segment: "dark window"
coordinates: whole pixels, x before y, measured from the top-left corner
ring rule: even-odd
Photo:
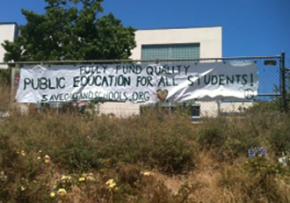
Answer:
[[[176,44],[156,45],[142,45],[142,60],[153,60],[160,59],[158,60],[176,59],[180,60],[181,59],[199,59],[200,57],[200,44],[198,43],[193,43],[191,44]]]
[[[192,111],[191,112],[193,113],[191,114],[193,118],[199,118],[200,116],[200,105],[193,105],[192,107]]]

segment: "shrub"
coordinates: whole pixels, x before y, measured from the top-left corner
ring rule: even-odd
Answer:
[[[182,139],[181,136],[175,135],[177,134],[171,135],[170,134],[165,136],[160,135],[160,136],[157,140],[153,149],[152,150],[151,154],[157,165],[158,166],[163,170],[167,172],[181,172],[184,170],[188,170],[194,166],[195,152],[196,151],[195,146]]]
[[[89,116],[75,112],[60,113],[47,111],[40,113],[34,112],[24,117],[12,112],[10,117],[0,122],[0,197],[3,202],[56,202],[60,200],[69,202],[74,200],[86,202],[183,202],[220,200],[226,202],[247,202],[252,201],[289,202],[289,168],[283,169],[276,164],[276,155],[289,148],[289,116],[274,112],[248,113],[243,117],[208,119],[201,123],[193,125],[187,115],[176,113],[146,111],[142,116],[135,116],[128,118],[120,118],[105,116]],[[266,159],[254,159],[243,165],[249,147],[265,147],[269,153]],[[167,187],[172,179],[177,180],[175,184],[185,185],[179,191],[173,194]],[[56,192],[63,187],[67,193],[65,200],[60,195],[53,198],[49,197],[51,192]],[[68,184],[62,184],[61,174],[70,174],[72,181]],[[145,169],[154,171],[149,177],[141,172]],[[113,181],[114,189],[110,188],[106,183],[109,179]],[[203,157],[199,150],[212,152]],[[87,175],[93,172],[90,178],[94,183],[86,181]],[[164,182],[159,180],[172,176],[170,181]],[[156,170],[164,174],[154,175]],[[195,169],[195,173],[187,173]],[[192,178],[199,180],[191,182]]]
[[[0,69],[0,87],[1,85],[5,86],[10,85],[11,72],[10,69]]]
[[[281,182],[286,181],[289,176],[285,173],[287,171],[278,165],[264,158],[259,157],[248,161],[244,163],[238,163],[234,165],[228,165],[224,167],[221,171],[220,176],[218,180],[218,185],[222,190],[224,194],[232,194],[231,202],[287,202],[290,200],[289,191],[288,193],[289,187],[285,184],[283,188]]]
[[[271,144],[272,148],[276,153],[280,155],[282,151],[283,152],[289,152],[290,150],[290,126],[289,124],[290,120],[289,115],[285,115],[279,118],[280,120],[274,120],[272,121],[277,123],[269,130],[270,136],[269,134],[268,139]]]
[[[75,170],[87,170],[91,168],[96,168],[108,167],[115,165],[119,162],[144,164],[153,167],[155,166],[165,171],[172,172],[180,172],[189,168],[194,165],[194,161],[195,145],[193,141],[192,126],[190,120],[178,115],[168,116],[166,120],[160,120],[160,115],[152,114],[145,115],[144,117],[134,117],[127,119],[112,118],[105,116],[97,117],[93,118],[80,116],[79,114],[60,114],[47,112],[42,114],[33,114],[23,117],[13,116],[2,124],[0,128],[6,128],[4,132],[5,136],[10,135],[15,140],[19,139],[18,144],[30,149],[36,150],[41,150],[51,155],[52,159],[66,169]]]
[[[47,168],[40,154],[36,152],[28,151],[20,147],[16,141],[13,137],[3,135],[3,130],[0,134],[0,167],[1,171],[0,184],[0,197],[1,201],[10,202],[46,202],[48,197],[42,194],[48,194],[49,188],[46,183],[50,180],[50,175],[44,173]]]
[[[201,145],[202,147],[207,148],[215,148],[220,147],[224,144],[225,140],[226,139],[223,131],[219,128],[214,127],[210,127],[201,130],[198,136],[198,141]]]
[[[3,111],[3,113],[8,111],[10,102],[10,90],[9,86],[3,85],[1,87],[1,83],[0,86],[0,94],[1,92],[0,97],[0,113],[2,113]]]

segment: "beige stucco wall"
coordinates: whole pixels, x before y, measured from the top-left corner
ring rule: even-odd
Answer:
[[[240,102],[222,102],[220,106],[220,111],[224,113],[242,112],[246,111],[244,110],[246,109],[253,106],[254,104],[254,102],[250,101],[242,101]]]
[[[140,113],[140,106],[139,104],[125,103],[120,103],[109,102],[101,104],[98,107],[98,111],[100,114],[113,115],[117,117],[124,118],[129,117],[135,115],[139,115]]]
[[[197,101],[196,103],[200,105],[200,116],[203,117],[214,117],[218,116],[218,110],[219,106],[218,105],[218,101],[214,101],[216,100],[212,101]]]
[[[139,30],[135,32],[136,46],[132,51],[132,55],[131,58],[135,60],[141,60],[141,51],[142,45],[172,44],[196,43],[200,43],[200,58],[217,58],[222,57],[222,27],[211,27],[209,28],[196,28],[174,29],[169,29],[147,30]]]
[[[3,62],[4,57],[5,53],[5,51],[1,44],[4,43],[5,40],[12,41],[14,41],[15,33],[16,29],[16,25],[14,24],[0,24],[0,63],[2,62]],[[0,64],[0,69],[3,68],[7,68],[7,66],[6,65],[2,65]]]
[[[219,115],[219,113],[223,114],[224,113],[238,113],[243,112],[248,108],[253,106],[254,104],[254,102],[250,101],[236,101],[228,102],[230,101],[225,102],[221,100],[216,99],[214,99],[210,101],[197,101],[196,103],[200,105],[201,113],[201,117],[215,117]]]

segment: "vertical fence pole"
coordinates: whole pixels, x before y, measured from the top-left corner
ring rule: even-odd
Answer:
[[[11,83],[10,92],[10,107],[13,107],[15,103],[15,99],[16,87],[17,89],[16,84],[16,74],[19,73],[20,68],[20,64],[15,64],[14,66],[10,67],[11,69],[11,78],[10,85]]]
[[[11,78],[10,85],[11,83],[10,92],[10,105],[11,107],[14,103],[14,100],[15,96],[14,98],[15,94],[14,96],[15,90],[15,79],[16,71],[16,67],[10,67],[11,69],[11,74],[10,72],[11,76],[10,80]]]
[[[282,108],[284,112],[287,112],[288,110],[287,98],[286,81],[286,75],[285,58],[285,53],[283,53],[285,52],[281,53],[280,63],[280,67],[281,83],[281,87],[282,103]]]

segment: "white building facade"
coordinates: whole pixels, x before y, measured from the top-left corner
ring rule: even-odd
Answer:
[[[14,23],[0,23],[0,63],[2,63],[4,60],[5,51],[2,45],[6,40],[12,42],[15,40],[16,34],[17,25]],[[8,65],[3,65],[0,65],[0,69],[5,69],[9,67],[7,66]]]
[[[136,47],[132,50],[132,54],[131,58],[137,60],[143,59],[147,59],[145,53],[147,49],[156,47],[161,49],[166,47],[175,49],[173,48],[177,47],[181,51],[187,48],[192,50],[193,56],[183,54],[179,55],[171,56],[171,59],[189,59],[198,57],[199,58],[218,58],[222,57],[222,27],[212,27],[210,28],[196,28],[174,29],[146,30],[139,30],[135,32]],[[157,58],[161,55],[157,55],[155,59],[163,59],[167,59],[165,55],[163,58]]]

